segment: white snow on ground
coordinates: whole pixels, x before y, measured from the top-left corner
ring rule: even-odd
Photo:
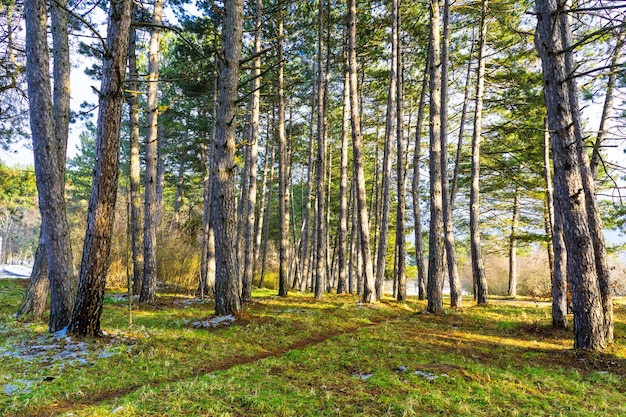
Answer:
[[[20,265],[10,265],[4,264],[0,266],[0,278],[19,278],[28,279],[30,276],[32,270],[32,266]]]
[[[190,322],[186,321],[186,325],[187,324],[194,328],[206,328],[204,329],[216,328],[219,326],[228,326],[236,320],[233,315],[226,315],[224,316],[216,316],[209,319],[205,320]]]

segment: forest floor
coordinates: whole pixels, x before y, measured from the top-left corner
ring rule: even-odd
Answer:
[[[401,303],[389,300],[370,306],[359,303],[357,296],[324,294],[324,300],[316,303],[310,294],[293,293],[287,298],[276,297],[273,290],[257,290],[241,317],[213,317],[213,303],[174,293],[161,293],[156,306],[134,305],[130,328],[127,299],[120,292],[107,292],[102,325],[107,335],[97,340],[84,340],[46,333],[45,321],[17,321],[12,317],[27,281],[14,279],[0,280],[0,416],[428,416],[432,415],[461,416],[626,416],[626,299],[615,300],[615,344],[602,354],[572,350],[572,332],[552,330],[549,306],[533,303],[493,303],[488,307],[477,308],[469,298],[460,310],[447,309],[443,315],[424,314],[425,303],[413,298]]]

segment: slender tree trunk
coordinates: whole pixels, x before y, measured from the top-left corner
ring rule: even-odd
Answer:
[[[179,167],[176,185],[176,194],[174,204],[174,215],[172,223],[172,229],[175,233],[178,231],[180,222],[180,209],[182,205],[183,199],[184,172],[185,167],[184,154],[179,163]],[[188,130],[185,134],[185,136],[188,136]],[[186,138],[186,143],[188,140]]]
[[[158,130],[158,80],[159,44],[161,31],[159,26],[152,28],[149,45],[149,66],[147,104],[148,109],[148,129],[145,148],[146,161],[144,211],[144,274],[140,298],[140,302],[156,303],[157,265],[157,225],[159,218],[157,214],[157,152]],[[155,0],[152,19],[155,25],[161,25],[162,16],[163,0]]]
[[[391,202],[392,145],[394,138],[397,106],[398,60],[398,34],[399,30],[398,26],[399,0],[392,0],[391,33],[391,47],[390,80],[388,93],[386,123],[385,126],[385,138],[383,156],[382,179],[382,195],[381,218],[379,239],[379,243],[377,248],[376,277],[375,288],[378,301],[384,296],[383,292],[385,277],[386,258],[388,242],[389,217]]]
[[[251,301],[251,296],[254,262],[254,250],[253,246],[257,191],[257,168],[260,112],[261,62],[262,10],[262,0],[256,0],[256,9],[255,46],[254,50],[257,55],[254,61],[254,69],[253,74],[254,78],[251,84],[252,94],[250,104],[250,113],[249,138],[250,142],[249,155],[249,167],[247,214],[245,220],[244,241],[245,239],[244,262],[242,285],[242,301],[247,302]]]
[[[215,311],[218,316],[241,312],[241,291],[239,277],[239,266],[237,258],[236,225],[236,214],[234,174],[233,170],[235,148],[237,91],[239,79],[239,62],[241,57],[243,24],[243,0],[232,0],[225,4],[225,11],[223,27],[224,45],[224,55],[221,67],[219,82],[219,97],[215,151],[216,172],[214,177],[212,217],[214,226],[216,249],[216,282]]]
[[[316,299],[321,300],[326,276],[326,244],[324,211],[325,195],[326,149],[326,139],[324,122],[325,118],[324,109],[325,111],[325,92],[324,71],[322,70],[324,45],[323,29],[324,19],[324,2],[319,0],[318,19],[317,81],[318,86],[317,95],[317,135],[316,190],[315,231],[316,237],[315,286],[314,295]]]
[[[509,239],[509,279],[508,296],[515,298],[517,295],[517,231],[519,219],[520,201],[520,192],[518,187],[516,184],[515,191],[513,210],[511,225],[511,233]]]
[[[339,213],[339,225],[337,237],[338,265],[338,276],[337,293],[340,294],[346,292],[347,276],[347,257],[348,217],[348,147],[350,123],[349,114],[349,81],[348,66],[347,61],[344,64],[344,81],[343,114],[340,166],[340,183],[339,198],[340,202]]]
[[[87,223],[77,298],[68,331],[72,334],[84,336],[101,336],[100,324],[109,258],[117,192],[117,181],[119,170],[121,120],[124,101],[124,86],[131,20],[132,1],[126,0],[121,3],[110,4],[109,22],[107,32],[107,52],[103,61],[101,91],[99,103],[98,125],[96,141],[96,160],[88,211]]]
[[[442,177],[441,166],[441,72],[440,41],[440,23],[439,12],[440,4],[438,0],[433,0],[430,4],[430,52],[429,56],[430,90],[430,216],[429,251],[428,284],[427,288],[428,311],[432,313],[440,313],[443,309],[442,293],[444,280],[442,235],[443,229]]]
[[[474,130],[472,140],[472,159],[471,178],[470,201],[470,231],[472,263],[472,272],[474,284],[476,291],[476,295],[477,305],[486,305],[488,302],[488,291],[484,265],[484,261],[482,256],[480,230],[479,226],[480,218],[480,151],[482,131],[482,116],[484,89],[485,67],[485,56],[487,29],[487,20],[488,0],[482,0],[479,45],[479,60],[477,80],[476,99],[474,123]]]
[[[141,237],[142,226],[141,221],[141,203],[140,180],[139,107],[138,93],[139,89],[136,50],[136,29],[131,25],[129,40],[129,54],[128,65],[129,91],[127,100],[129,105],[129,138],[130,144],[129,173],[131,206],[130,211],[131,248],[133,267],[133,286],[132,290],[133,294],[140,294],[143,277],[143,253]]]
[[[575,83],[569,82],[572,54],[570,49],[571,31],[566,9],[557,8],[556,2],[552,0],[536,0],[536,6],[538,22],[535,43],[541,59],[544,79],[544,90],[553,155],[554,175],[555,220],[557,225],[562,220],[564,240],[567,251],[567,264],[568,278],[571,285],[574,317],[574,347],[597,350],[605,348],[607,341],[607,333],[605,327],[605,318],[597,268],[596,250],[591,230],[595,225],[590,225],[590,215],[587,211],[590,190],[584,190],[589,185],[585,180],[584,169],[585,159],[581,158],[582,150],[578,150],[579,118]]]
[[[401,7],[400,0],[394,0],[396,9],[395,12],[396,22],[393,24],[396,26],[397,70],[397,96],[396,104],[397,108],[396,113],[396,140],[397,144],[396,153],[397,160],[396,164],[398,196],[397,208],[396,225],[397,266],[395,275],[397,278],[397,300],[401,301],[406,299],[406,234],[405,230],[406,212],[406,183],[405,178],[406,174],[404,158],[404,124],[403,101],[404,97],[403,84],[403,63],[402,46],[400,34],[402,26],[401,23]]]
[[[413,158],[413,175],[412,188],[413,210],[417,270],[418,298],[423,301],[426,297],[426,285],[427,281],[426,276],[426,269],[424,259],[422,232],[422,226],[420,202],[419,190],[422,138],[422,130],[425,108],[426,91],[428,87],[428,71],[425,67],[422,82],[418,112],[415,139],[415,148]],[[428,67],[428,58],[425,66]]]
[[[547,229],[551,240],[548,244],[548,255],[551,262],[552,294],[552,322],[554,328],[564,330],[568,328],[567,309],[567,255],[564,241],[563,232],[562,219],[557,220],[555,217],[554,202],[550,164],[550,135],[546,119],[544,122],[544,174],[546,186],[546,206],[548,225]]]
[[[279,162],[279,200],[280,222],[280,253],[279,286],[278,295],[284,297],[288,295],[289,283],[289,246],[290,240],[289,236],[290,230],[289,205],[289,188],[288,147],[285,128],[285,113],[284,80],[283,43],[284,39],[283,28],[283,15],[284,11],[282,2],[280,4],[279,13],[281,13],[278,24],[278,36],[279,40],[278,53],[278,127],[278,132],[279,144],[278,148]]]
[[[26,30],[26,51],[27,61],[26,72],[30,109],[30,124],[33,143],[35,170],[47,262],[51,294],[51,311],[49,321],[49,331],[54,332],[67,326],[70,320],[73,306],[72,275],[72,261],[68,222],[66,216],[64,192],[64,183],[66,142],[62,142],[68,133],[56,135],[61,129],[65,118],[69,119],[69,115],[61,115],[62,119],[57,119],[64,106],[58,102],[56,112],[53,108],[49,71],[49,58],[46,29],[47,23],[46,2],[39,0],[28,0],[24,2]],[[65,79],[58,79],[59,88],[70,88]]]
[[[364,287],[363,296],[363,301],[368,303],[375,302],[375,281],[371,257],[368,215],[366,196],[365,179],[363,165],[363,148],[361,127],[359,93],[357,82],[356,37],[356,29],[357,17],[356,0],[347,0],[348,11],[347,15],[348,37],[348,48],[350,91],[351,115],[354,167],[356,182],[356,193],[358,209],[358,217],[357,221],[359,229],[360,248],[363,264]]]
[[[268,142],[269,138],[269,134],[268,132],[265,143],[265,159],[263,169],[263,178],[261,188],[261,200],[259,206],[259,213],[256,228],[256,235],[255,239],[256,243],[254,249],[254,263],[253,270],[255,274],[259,269],[259,259],[262,242],[263,230],[266,222],[268,222],[266,219],[266,201],[268,198],[268,193],[271,192],[271,187],[268,191],[268,185],[269,171],[273,172],[274,146],[270,146]],[[270,125],[268,121],[267,130],[270,131]]]
[[[454,308],[460,308],[462,305],[462,290],[459,276],[453,226],[452,200],[449,189],[448,168],[448,84],[450,37],[450,4],[449,0],[444,0],[443,31],[441,58],[441,111],[440,115],[441,119],[441,160],[442,182],[442,203],[444,236],[445,250],[450,289],[450,305]]]
[[[264,284],[264,279],[266,267],[267,252],[267,248],[269,239],[269,228],[271,216],[272,197],[274,186],[274,146],[272,146],[271,154],[270,169],[269,189],[267,193],[267,204],[265,210],[265,216],[266,220],[264,224],[263,238],[261,260],[261,274],[259,284],[259,288],[263,288]]]

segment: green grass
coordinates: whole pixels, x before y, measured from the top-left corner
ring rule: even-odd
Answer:
[[[426,303],[413,299],[403,304],[389,301],[373,306],[360,305],[357,297],[325,294],[323,302],[315,302],[309,294],[293,294],[288,298],[277,298],[273,290],[254,291],[253,301],[233,326],[207,330],[191,328],[188,324],[212,315],[213,304],[189,303],[187,296],[161,295],[157,307],[139,306],[133,312],[133,326],[128,329],[128,312],[124,300],[107,299],[103,316],[103,328],[111,335],[101,340],[85,340],[83,362],[69,359],[50,360],[56,349],[34,359],[22,359],[2,354],[16,346],[29,348],[76,342],[47,337],[45,323],[16,322],[11,316],[20,300],[23,283],[0,279],[0,407],[1,416],[248,416],[252,415],[281,416],[421,416],[425,415],[466,416],[585,416],[626,415],[626,359],[626,305],[616,301],[616,344],[603,354],[571,351],[572,333],[552,331],[549,307],[531,303],[499,304],[479,309],[468,299],[462,311],[448,310],[441,317],[422,313]]]

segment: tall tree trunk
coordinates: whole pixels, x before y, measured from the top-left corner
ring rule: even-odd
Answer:
[[[416,255],[418,294],[418,298],[423,301],[426,297],[426,286],[427,282],[423,248],[421,212],[419,190],[422,137],[422,130],[425,108],[426,91],[428,87],[428,58],[427,58],[422,81],[415,136],[415,146],[413,158],[413,176],[412,187],[413,211]]]
[[[398,57],[398,16],[399,8],[398,4],[399,0],[392,0],[391,33],[391,51],[390,78],[388,94],[386,119],[385,128],[385,138],[383,156],[382,179],[382,199],[379,241],[377,249],[376,276],[375,286],[377,299],[379,300],[383,297],[383,293],[385,277],[386,258],[388,242],[389,217],[391,201],[392,144],[394,139],[397,107]]]
[[[149,45],[148,91],[147,95],[148,131],[146,137],[145,151],[146,159],[144,211],[144,274],[140,298],[140,302],[156,303],[157,267],[157,224],[159,219],[157,205],[157,159],[158,125],[158,82],[159,44],[161,31],[160,27],[162,19],[163,0],[155,0],[152,21],[156,26],[152,28]]]
[[[263,234],[261,248],[261,273],[258,287],[263,289],[266,268],[267,250],[269,235],[269,228],[271,217],[272,196],[274,187],[274,158],[275,154],[273,144],[271,147],[269,166],[270,171],[269,188],[267,192],[267,203],[265,207],[265,217]]]
[[[541,59],[544,79],[544,90],[553,155],[554,173],[555,221],[562,221],[565,246],[567,250],[567,264],[568,278],[571,285],[574,317],[574,347],[597,350],[606,347],[605,318],[596,262],[596,253],[591,235],[593,226],[589,224],[588,201],[589,197],[586,183],[581,165],[586,162],[581,156],[582,150],[578,150],[579,113],[575,88],[575,83],[566,81],[572,76],[569,69],[571,62],[571,30],[566,8],[558,7],[554,0],[536,0],[536,7],[538,20],[535,43]]]
[[[214,226],[216,246],[216,272],[215,311],[218,316],[241,312],[241,291],[239,277],[239,267],[237,259],[236,224],[236,214],[234,174],[234,164],[236,121],[236,110],[242,41],[243,25],[243,0],[232,0],[225,4],[225,10],[223,26],[224,47],[219,80],[219,102],[218,106],[216,139],[214,152],[216,168],[214,177],[212,217]]]
[[[140,178],[139,109],[138,90],[139,92],[136,47],[136,29],[131,25],[129,40],[129,52],[128,67],[129,89],[127,99],[129,106],[129,148],[130,152],[129,165],[130,195],[131,204],[130,211],[131,249],[133,268],[133,281],[132,294],[139,294],[141,290],[143,277],[143,253],[141,235],[142,228],[141,219],[141,205]]]
[[[517,231],[519,219],[520,201],[520,192],[518,187],[516,184],[515,191],[511,227],[511,231],[509,239],[509,277],[508,296],[515,298],[517,295]]]
[[[433,0],[430,4],[430,47],[429,62],[430,84],[430,207],[429,258],[427,293],[428,303],[428,311],[432,313],[440,313],[443,309],[442,295],[444,280],[442,235],[443,229],[442,177],[441,166],[441,68],[440,45],[440,23],[439,12],[440,4],[438,0]]]
[[[261,188],[261,201],[259,205],[259,214],[256,229],[254,262],[253,271],[255,272],[259,270],[259,258],[262,245],[262,239],[265,223],[269,222],[266,218],[266,212],[268,212],[266,205],[266,200],[268,200],[268,194],[271,193],[271,185],[268,191],[268,179],[270,170],[273,174],[274,146],[268,144],[269,137],[269,132],[266,137],[265,146],[265,160],[263,170],[263,178]],[[268,121],[267,130],[270,131],[270,124]]]
[[[340,294],[346,292],[347,278],[347,257],[348,209],[348,147],[350,123],[349,114],[349,81],[348,66],[347,61],[344,64],[343,109],[341,149],[340,164],[340,182],[339,199],[340,201],[337,239],[338,263],[338,276],[337,293]]]
[[[563,234],[562,218],[557,221],[555,217],[553,192],[550,162],[550,135],[546,118],[544,122],[544,174],[546,186],[545,192],[546,194],[547,230],[551,240],[548,244],[548,255],[551,262],[552,294],[552,322],[554,328],[564,330],[568,328],[567,309],[567,257]]]
[[[356,29],[357,17],[356,0],[347,0],[348,51],[351,117],[353,147],[354,169],[356,181],[356,195],[358,210],[359,243],[363,264],[364,285],[363,298],[364,302],[370,303],[375,301],[375,281],[371,257],[368,216],[363,159],[363,148],[361,127],[359,93],[357,82],[356,37]]]
[[[254,62],[253,80],[251,84],[252,94],[250,104],[250,113],[249,136],[250,143],[248,163],[249,167],[247,214],[245,220],[244,241],[245,239],[244,258],[244,263],[242,283],[242,301],[247,302],[251,301],[251,296],[254,262],[254,250],[253,246],[255,217],[256,211],[257,187],[257,168],[260,112],[261,62],[262,10],[262,0],[256,0],[255,46],[254,50],[256,55]]]
[[[441,160],[442,182],[442,206],[445,250],[450,289],[450,305],[454,308],[460,308],[462,305],[462,290],[459,276],[453,226],[452,200],[450,196],[448,174],[448,85],[449,60],[450,38],[450,4],[449,0],[444,0],[443,31],[441,57],[441,111],[440,115],[441,119]]]
[[[185,156],[181,154],[181,159],[179,163],[179,167],[176,185],[176,193],[174,203],[174,210],[172,224],[172,229],[175,233],[179,230],[180,220],[180,210],[182,206],[183,198],[184,173],[185,165]],[[185,142],[189,141],[188,140],[188,130],[185,133],[186,138]]]
[[[119,170],[120,140],[121,123],[124,100],[124,86],[131,20],[132,0],[126,0],[121,3],[110,4],[109,22],[107,32],[107,51],[103,60],[101,92],[99,103],[98,126],[96,140],[96,160],[88,211],[87,223],[77,298],[68,331],[72,334],[84,336],[97,336],[101,335],[100,324],[109,258],[117,192],[117,181]]]
[[[289,190],[288,147],[285,128],[285,113],[284,80],[283,43],[284,42],[283,25],[283,17],[284,9],[281,1],[279,11],[280,15],[278,25],[278,39],[279,43],[278,50],[278,132],[279,144],[278,148],[279,162],[279,200],[280,222],[280,239],[279,256],[280,260],[279,273],[279,286],[278,295],[283,297],[288,295],[289,283],[289,241],[290,243]]]
[[[316,193],[315,228],[316,240],[315,285],[314,295],[316,299],[321,300],[326,276],[326,246],[324,206],[325,208],[325,186],[326,158],[325,109],[325,96],[326,90],[325,86],[324,73],[322,69],[323,62],[324,44],[323,30],[324,26],[324,0],[319,0],[318,14],[317,67],[318,71],[317,76],[317,82],[318,86],[317,95],[317,150],[316,173]]]
[[[61,132],[66,119],[69,121],[69,113],[65,115],[65,105],[59,102],[55,104],[56,112],[53,106],[49,73],[49,56],[47,40],[47,15],[45,2],[40,0],[28,0],[24,2],[26,30],[26,53],[27,61],[26,72],[30,110],[30,124],[33,143],[36,182],[38,193],[50,285],[51,297],[51,311],[49,321],[49,331],[54,332],[67,326],[70,320],[73,306],[72,261],[68,222],[66,216],[64,190],[65,159],[67,133]],[[69,78],[55,80],[55,99],[59,98],[56,83],[59,89],[69,88]],[[63,35],[55,34],[59,42],[58,48],[63,48],[69,55],[68,44],[61,45]],[[55,7],[58,19],[63,12]],[[58,20],[52,25],[63,25]],[[55,76],[58,68],[55,62]],[[59,63],[59,71],[64,64]],[[69,71],[69,65],[65,70]]]
[[[395,275],[397,279],[397,301],[406,300],[406,234],[405,230],[406,212],[406,183],[405,178],[406,174],[404,156],[405,152],[404,147],[404,124],[403,101],[404,97],[403,84],[403,63],[402,46],[400,34],[402,26],[401,23],[401,7],[400,0],[394,0],[396,9],[395,12],[396,20],[394,24],[396,26],[397,72],[396,122],[397,160],[396,164],[398,196],[397,208],[396,225],[397,266]]]
[[[482,116],[484,89],[485,67],[485,56],[487,29],[487,20],[488,0],[482,0],[479,42],[479,48],[478,67],[474,124],[474,130],[472,138],[472,156],[470,202],[470,231],[472,266],[472,271],[476,300],[478,305],[486,305],[488,302],[488,291],[484,265],[484,261],[482,256],[480,230],[480,151],[482,131]]]

